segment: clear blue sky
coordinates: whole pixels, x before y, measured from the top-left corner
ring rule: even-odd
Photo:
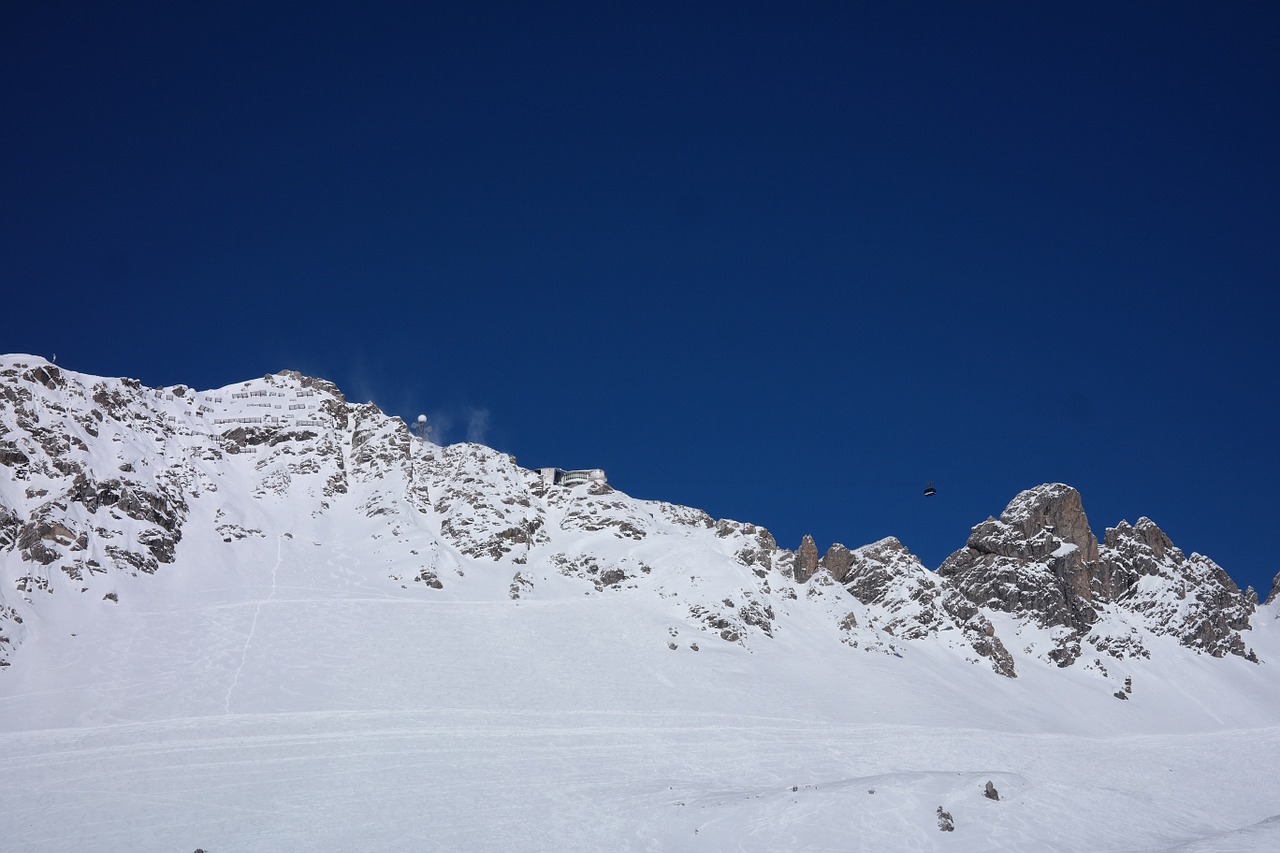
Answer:
[[[0,6],[0,278],[5,308],[0,350],[54,354],[71,370],[209,388],[289,367],[324,377],[406,419],[425,411],[459,441],[472,431],[527,465],[602,466],[619,489],[765,525],[789,548],[805,533],[854,546],[896,534],[932,568],[1020,490],[1051,480],[1077,486],[1097,535],[1123,518],[1153,517],[1182,549],[1211,555],[1241,583],[1268,588],[1277,558],[1277,282],[1280,278],[1280,7],[1266,3],[677,3],[611,4],[421,3],[47,3]]]

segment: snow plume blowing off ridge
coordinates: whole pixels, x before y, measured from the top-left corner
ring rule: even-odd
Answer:
[[[490,414],[488,409],[472,409],[469,413],[467,431],[467,442],[481,444],[485,443],[488,434],[490,423]]]
[[[461,440],[469,443],[484,444],[488,437],[491,420],[489,408],[462,407],[456,409],[428,410],[427,417],[432,441],[442,445],[450,443],[451,439]],[[463,425],[460,439],[458,436],[459,424]]]
[[[892,537],[859,547],[780,546],[766,528],[666,502],[634,499],[605,479],[529,470],[480,442],[430,445],[372,404],[351,402],[332,383],[286,371],[207,391],[76,373],[32,356],[0,356],[0,767],[0,850],[181,850],[723,851],[990,851],[1272,851],[1280,848],[1280,784],[1261,755],[1280,754],[1280,603],[1257,605],[1207,556],[1182,553],[1150,519],[1119,523],[1095,539],[1077,491],[1060,483],[1030,488],[970,531],[936,573]],[[472,408],[451,421],[472,440],[485,436],[489,412]]]

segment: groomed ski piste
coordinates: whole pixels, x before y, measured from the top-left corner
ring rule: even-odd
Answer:
[[[1147,637],[1148,659],[1106,660],[1110,676],[1085,666],[1057,667],[1038,657],[1032,628],[997,623],[1001,636],[1019,637],[1016,678],[1003,678],[970,651],[945,641],[895,642],[874,627],[876,615],[834,588],[754,575],[732,556],[741,542],[681,521],[677,510],[611,493],[615,514],[646,528],[644,537],[623,536],[581,506],[588,484],[547,496],[548,541],[533,540],[520,564],[473,556],[441,533],[458,509],[420,501],[392,474],[362,478],[349,431],[341,442],[347,490],[319,497],[307,490],[328,472],[297,473],[285,488],[262,488],[273,472],[262,452],[202,458],[192,437],[133,440],[139,457],[183,458],[201,472],[173,561],[152,572],[111,571],[15,593],[13,579],[32,570],[5,550],[3,604],[23,615],[8,666],[0,671],[0,851],[663,851],[1273,851],[1280,848],[1280,693],[1276,603],[1258,608],[1247,641],[1262,663],[1194,653],[1169,637]],[[750,625],[729,641],[690,611],[749,593],[776,609],[768,636]],[[585,557],[623,569],[624,580],[600,585]],[[452,449],[413,445],[418,465],[444,460]],[[10,507],[41,482],[3,485]],[[1133,681],[1128,699],[1115,697],[1122,673]],[[843,612],[857,613],[857,629],[840,628]],[[92,461],[99,471],[119,467],[113,456]]]

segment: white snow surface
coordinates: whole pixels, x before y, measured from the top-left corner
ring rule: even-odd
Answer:
[[[0,603],[22,619],[0,624],[12,643],[9,666],[0,670],[0,851],[669,851],[1272,851],[1280,848],[1280,678],[1280,604],[1259,607],[1246,638],[1262,662],[1198,654],[1167,636],[1143,635],[1149,659],[1087,655],[1063,669],[1035,654],[1040,628],[1004,613],[986,613],[1017,662],[1018,678],[1003,678],[947,629],[907,642],[882,631],[896,616],[860,602],[821,573],[804,585],[738,556],[761,535],[752,525],[713,523],[698,511],[580,487],[543,489],[503,454],[477,445],[430,446],[369,406],[324,414],[294,377],[278,376],[172,399],[145,388],[147,428],[106,418],[92,437],[48,407],[84,407],[74,388],[115,382],[63,371],[69,387],[48,389],[35,420],[81,438],[85,451],[67,450],[104,477],[127,461],[149,482],[180,470],[188,510],[174,559],[153,572],[109,569],[72,579],[51,562],[41,585],[15,585],[34,570],[14,549],[0,550]],[[300,421],[324,422],[310,439],[227,452],[218,435],[261,413],[231,394],[274,390]],[[56,495],[57,471],[8,480],[0,466],[0,500],[27,513]],[[495,557],[471,553],[501,543],[491,532],[537,519],[527,542]],[[136,533],[133,519],[70,509],[67,523]],[[45,363],[34,356],[0,356],[0,369],[25,370]],[[954,817],[954,832],[939,830],[938,808]],[[737,639],[724,639],[713,619],[724,619]],[[340,470],[346,491],[325,490]]]

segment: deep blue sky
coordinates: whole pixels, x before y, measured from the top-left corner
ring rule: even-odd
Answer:
[[[1275,571],[1280,468],[1276,446],[1280,248],[1280,6],[1264,3],[707,3],[581,4],[389,3],[47,3],[0,6],[0,279],[5,307],[0,350],[53,355],[71,370],[211,388],[288,367],[321,376],[407,420],[425,411],[459,441],[472,432],[528,465],[603,466],[618,489],[765,525],[789,548],[805,533],[854,546],[895,534],[932,568],[1020,490],[1050,480],[1077,486],[1097,535],[1123,518],[1153,517],[1182,549],[1210,554],[1238,580],[1266,590]]]

